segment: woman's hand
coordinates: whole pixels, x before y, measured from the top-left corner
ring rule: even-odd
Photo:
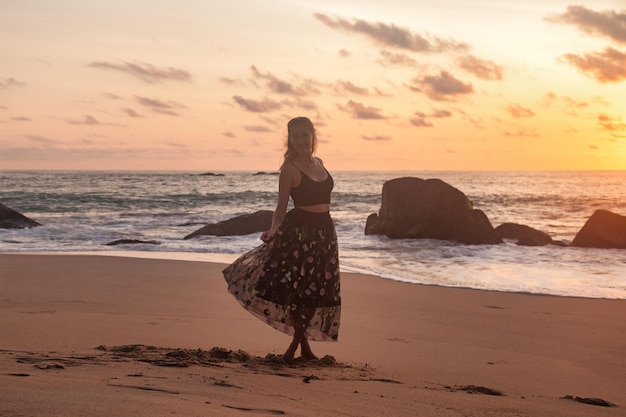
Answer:
[[[260,237],[262,241],[267,243],[268,242],[272,239],[276,231],[270,229],[270,230],[263,232]]]

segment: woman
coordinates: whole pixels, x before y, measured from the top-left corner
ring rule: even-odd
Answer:
[[[337,236],[329,212],[331,191],[334,185],[333,179],[319,158],[313,156],[316,149],[317,141],[314,125],[307,117],[298,117],[288,122],[287,150],[280,170],[278,200],[270,229],[262,234],[261,238],[265,243],[242,256],[223,271],[229,290],[247,310],[278,330],[294,336],[283,357],[287,361],[291,361],[300,345],[302,359],[316,359],[308,340],[327,341],[337,341],[341,307]],[[294,209],[287,211],[289,197],[294,201]]]

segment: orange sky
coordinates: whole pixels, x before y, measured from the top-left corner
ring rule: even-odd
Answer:
[[[320,143],[318,154],[331,170],[505,170],[626,169],[626,5],[623,0],[596,0],[591,7],[560,0],[446,0],[332,1],[328,0],[216,1],[109,0],[100,4],[78,0],[22,0],[0,4],[0,169],[200,170],[276,170],[281,162],[288,118],[306,115],[316,122]]]

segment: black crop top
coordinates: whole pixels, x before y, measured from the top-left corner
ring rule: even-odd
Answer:
[[[329,172],[325,169],[328,177],[322,181],[315,181],[303,172],[297,167],[301,174],[301,179],[300,184],[296,187],[291,189],[291,198],[293,199],[295,207],[322,204],[330,204],[331,198],[331,192],[334,186],[334,181]]]

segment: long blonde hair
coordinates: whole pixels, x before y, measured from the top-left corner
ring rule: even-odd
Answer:
[[[311,154],[315,153],[317,146],[317,138],[315,128],[313,124],[309,118],[305,117],[297,117],[290,120],[287,125],[288,129],[287,144],[287,149],[284,155],[284,160],[287,160],[294,155],[295,151],[292,144],[291,139],[291,131],[293,126],[300,124],[304,125],[310,132],[312,137],[311,146]]]

